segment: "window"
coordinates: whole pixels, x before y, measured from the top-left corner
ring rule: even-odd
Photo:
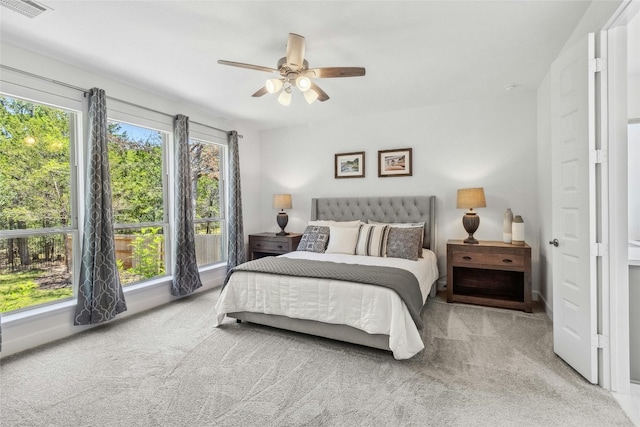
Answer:
[[[108,134],[109,160],[115,235],[116,258],[122,286],[164,275],[166,274],[166,256],[165,237],[167,233],[168,221],[165,207],[164,186],[164,149],[168,137],[168,133],[116,121],[109,121]]]
[[[191,170],[195,204],[195,240],[197,265],[201,266],[219,262],[226,258],[224,250],[226,224],[224,218],[224,197],[223,172],[226,146],[197,139],[189,138],[190,148]]]
[[[73,297],[73,255],[76,251],[77,230],[74,192],[75,182],[75,142],[77,114],[72,111],[32,102],[9,96],[0,95],[0,312],[6,312]]]

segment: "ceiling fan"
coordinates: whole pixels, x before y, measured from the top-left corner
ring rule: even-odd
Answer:
[[[291,94],[293,87],[297,87],[303,94],[309,105],[316,100],[323,102],[330,98],[312,79],[321,78],[353,77],[365,75],[365,67],[337,67],[309,68],[309,64],[305,57],[305,38],[297,34],[289,33],[285,56],[278,61],[277,68],[273,68],[223,60],[217,60],[219,64],[267,72],[279,73],[281,77],[268,79],[264,87],[255,92],[252,96],[259,97],[269,93],[273,94],[280,92],[278,100],[282,105],[288,106],[291,101]]]

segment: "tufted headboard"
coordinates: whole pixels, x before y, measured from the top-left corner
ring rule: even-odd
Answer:
[[[435,239],[435,196],[394,196],[392,197],[346,197],[324,198],[312,198],[311,220],[333,220],[338,221],[361,220],[365,222],[370,219],[374,221],[391,223],[424,222],[425,226],[423,247],[435,251],[436,246]]]

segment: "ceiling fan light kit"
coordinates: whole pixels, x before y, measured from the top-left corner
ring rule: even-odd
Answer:
[[[291,90],[290,86],[289,86],[281,92],[278,98],[278,102],[282,105],[285,106],[289,106],[291,102]]]
[[[318,85],[313,82],[312,78],[329,78],[365,76],[365,67],[331,67],[311,69],[307,60],[305,58],[305,41],[304,37],[290,32],[288,39],[286,51],[286,57],[280,58],[277,64],[277,69],[255,65],[222,60],[218,60],[219,64],[232,66],[260,71],[279,73],[281,77],[268,79],[263,87],[254,93],[252,97],[260,97],[267,93],[272,94],[280,92],[278,99],[279,103],[286,106],[290,105],[292,88],[297,87],[299,91],[303,93],[306,101],[310,104],[317,100],[324,102],[330,98]]]

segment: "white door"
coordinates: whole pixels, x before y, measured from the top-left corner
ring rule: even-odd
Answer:
[[[594,75],[589,69],[589,62],[593,54],[593,34],[560,55],[551,67],[552,199],[552,220],[553,238],[557,240],[557,247],[553,248],[553,308],[554,352],[592,383],[598,382],[596,334],[597,320],[596,301],[596,263],[591,250],[595,237],[595,168],[590,162],[590,153],[595,147],[595,133],[593,107],[595,90]]]

